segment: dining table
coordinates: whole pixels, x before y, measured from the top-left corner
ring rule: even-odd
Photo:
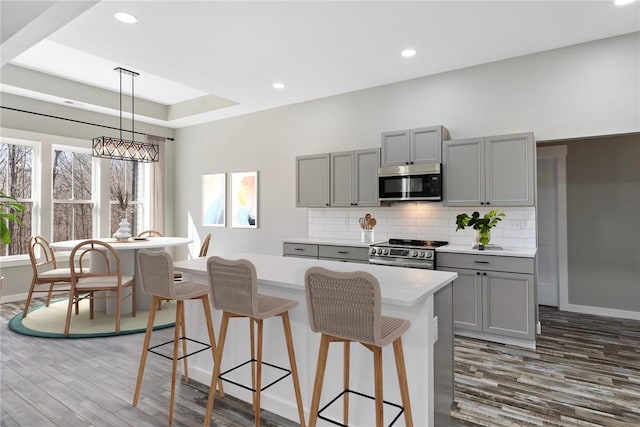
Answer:
[[[149,310],[152,297],[143,291],[141,277],[138,273],[137,254],[140,249],[161,250],[170,247],[180,246],[189,244],[193,242],[193,238],[179,237],[164,237],[156,236],[144,238],[130,238],[126,240],[120,240],[113,238],[100,238],[96,239],[107,243],[113,247],[117,252],[120,258],[121,264],[122,275],[127,276],[134,276],[136,279],[136,310]],[[56,251],[70,251],[80,243],[86,239],[70,240],[53,242],[49,245]],[[116,301],[108,298],[105,303],[101,304],[96,300],[95,310],[104,310],[108,314],[115,314],[116,310]],[[131,312],[131,307],[126,304],[122,306],[122,315]],[[90,268],[101,269],[100,265],[92,259],[92,264]]]

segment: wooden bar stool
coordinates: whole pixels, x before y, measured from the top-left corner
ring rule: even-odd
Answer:
[[[310,412],[309,427],[315,427],[318,418],[339,425],[348,426],[349,408],[349,392],[375,401],[376,427],[383,427],[384,403],[401,410],[389,425],[393,425],[403,413],[407,427],[413,425],[401,336],[410,326],[410,322],[404,319],[381,316],[380,284],[375,277],[365,272],[336,272],[319,267],[312,267],[305,273],[305,290],[311,331],[322,333]],[[359,342],[373,353],[374,367],[375,398],[349,389],[350,342]],[[319,411],[319,407],[328,353],[331,342],[344,342],[344,358],[343,391]],[[383,400],[382,348],[392,342],[402,402],[401,406]],[[322,416],[321,413],[342,396],[343,399],[343,424]]]
[[[188,382],[188,370],[187,357],[210,349],[214,360],[216,344],[208,295],[209,289],[208,285],[186,282],[180,282],[177,286],[173,278],[173,262],[169,254],[163,251],[140,250],[138,254],[138,262],[145,292],[152,295],[152,299],[140,362],[133,402],[133,406],[137,405],[139,398],[148,351],[172,360],[171,394],[169,412],[169,425],[173,422],[177,366],[178,360],[183,360],[184,376],[184,382]],[[175,331],[173,340],[157,345],[149,347],[156,312],[161,300],[176,300]],[[186,337],[186,326],[184,320],[184,300],[198,300],[202,301],[209,337],[209,344],[194,340]],[[169,357],[157,351],[158,347],[173,343],[173,355]],[[199,345],[199,349],[187,354],[187,340]],[[181,339],[183,356],[178,357],[178,344]],[[221,395],[223,395],[222,383],[218,381],[218,388]]]
[[[224,375],[250,363],[252,370],[252,388],[237,383],[233,383],[252,392],[256,427],[260,427],[260,392],[291,374],[292,378],[301,427],[305,427],[305,421],[288,311],[297,305],[297,301],[257,294],[257,278],[255,266],[247,259],[229,260],[214,256],[208,259],[207,267],[214,308],[223,311],[219,340],[204,424],[209,427],[215,396],[214,383],[219,379],[229,381]],[[248,318],[250,323],[251,351],[251,359],[220,374],[223,353],[229,318]],[[263,320],[276,316],[281,316],[290,364],[290,371],[263,361],[262,353],[263,333]],[[268,385],[262,386],[262,367],[263,363],[286,373]],[[258,327],[257,346],[257,358],[255,352],[253,327],[255,323]]]

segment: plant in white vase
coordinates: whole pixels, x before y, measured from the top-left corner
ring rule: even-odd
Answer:
[[[491,228],[495,227],[506,215],[498,210],[492,210],[481,217],[479,212],[474,211],[471,216],[465,213],[460,214],[456,216],[456,224],[457,226],[456,231],[465,229],[467,227],[472,227],[476,232],[478,236],[477,241],[480,245],[485,246],[490,242],[490,234]]]

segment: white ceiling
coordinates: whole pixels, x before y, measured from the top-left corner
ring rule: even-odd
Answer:
[[[32,2],[0,0],[3,26],[1,92],[60,103],[74,101],[76,107],[118,115],[114,102],[101,102],[105,88],[118,96],[119,78],[113,68],[119,66],[141,73],[135,80],[136,119],[175,128],[229,117],[551,49],[632,32],[640,31],[640,3],[616,7],[612,0],[588,1],[341,1],[253,2],[231,1],[60,1]],[[115,11],[127,11],[138,17],[138,24],[123,24],[112,18]],[[403,58],[399,53],[408,46],[418,50],[415,58]],[[278,80],[287,85],[278,91],[271,85]],[[130,78],[126,78],[123,93],[130,93]],[[151,101],[138,109],[139,99]]]

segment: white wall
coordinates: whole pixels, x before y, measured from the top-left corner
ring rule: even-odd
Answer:
[[[448,128],[454,138],[532,131],[538,140],[640,131],[640,33],[622,36],[379,87],[239,117],[176,130],[175,230],[179,234],[213,234],[211,254],[245,251],[280,254],[282,239],[308,236],[307,209],[295,207],[295,156],[309,154],[380,146],[380,132],[439,124]],[[259,205],[259,226],[258,230],[201,227],[200,182],[203,173],[258,170],[260,174]],[[355,215],[361,216],[363,208],[354,208]]]

